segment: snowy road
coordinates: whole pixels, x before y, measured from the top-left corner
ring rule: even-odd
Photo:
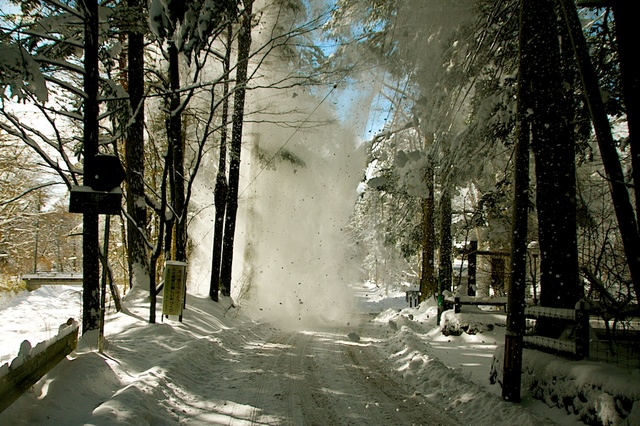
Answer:
[[[357,343],[358,337],[347,338],[347,330],[336,333],[326,332],[279,332],[260,347],[244,355],[245,362],[252,366],[250,373],[236,389],[231,399],[236,403],[229,418],[229,425],[260,424],[315,425],[370,425],[375,424],[398,425],[452,425],[457,424],[421,398],[414,396],[386,374],[364,335]]]
[[[427,335],[435,324],[427,313],[414,320],[400,316],[391,321],[384,315],[370,315],[377,310],[367,309],[351,321],[336,321],[296,328],[299,318],[291,316],[287,327],[250,319],[245,308],[232,306],[229,299],[213,304],[208,297],[190,297],[183,323],[172,317],[154,325],[147,323],[148,301],[143,292],[127,298],[125,312],[109,312],[106,328],[107,345],[104,353],[97,352],[91,336],[83,337],[76,352],[62,362],[0,415],[0,425],[14,426],[27,425],[93,425],[97,426],[148,425],[442,425],[471,424],[496,426],[517,424],[523,426],[554,423],[530,415],[521,406],[509,404],[469,379],[479,376],[485,378],[492,349],[477,352],[496,343],[491,335],[469,336],[469,340]],[[7,360],[15,356],[19,341],[29,336],[48,337],[57,325],[78,312],[77,288],[48,288],[25,294],[0,307],[0,321],[7,325],[0,332]]]
[[[133,424],[172,425],[458,425],[423,396],[407,388],[400,378],[393,378],[393,368],[379,351],[379,343],[389,329],[372,323],[373,316],[364,314],[359,324],[326,325],[322,330],[288,329],[253,321],[206,299],[192,298],[183,323],[170,319],[155,325],[145,324],[145,300],[129,301],[127,312],[112,315],[108,325],[108,346],[104,354],[99,354],[82,339],[76,354],[60,364],[44,379],[0,415],[1,425],[129,425]],[[13,333],[6,332],[3,340],[11,341],[35,332],[28,313],[37,310],[50,322],[45,331],[77,311],[77,300],[67,293],[75,289],[50,289],[28,293],[0,311],[12,325]]]

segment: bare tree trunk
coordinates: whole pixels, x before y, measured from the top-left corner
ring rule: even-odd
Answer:
[[[563,89],[563,82],[560,66],[561,62],[557,20],[554,8],[555,0],[541,0],[536,3],[536,25],[548,29],[531,33],[530,53],[533,57],[530,63],[534,70],[531,74],[532,94],[532,150],[535,158],[536,188],[536,204],[538,219],[538,233],[541,255],[541,306],[561,308],[573,308],[581,295],[581,289],[578,272],[576,219],[575,145],[572,128],[569,124],[567,107],[567,90]]]
[[[452,216],[451,193],[449,189],[445,186],[442,191],[440,205],[440,244],[439,267],[438,277],[440,289],[439,290],[440,294],[445,290],[452,291],[452,264],[451,260],[452,254],[452,245],[451,224]]]
[[[228,100],[229,92],[229,77],[232,37],[232,25],[228,23],[227,30],[227,46],[223,65],[225,76],[225,81],[223,87],[223,102],[221,132],[219,155],[219,162],[214,193],[215,216],[214,223],[214,231],[212,253],[212,262],[210,284],[210,298],[217,302],[219,297],[221,261],[223,239],[224,223],[228,192],[228,185],[226,175],[227,147],[227,136],[228,114],[229,104]]]
[[[161,183],[160,203],[160,207],[157,212],[159,217],[158,234],[158,240],[154,249],[151,254],[149,265],[150,277],[149,281],[150,301],[149,323],[156,323],[156,306],[157,300],[156,285],[157,263],[162,253],[164,229],[166,224],[166,218],[165,213],[167,205],[167,178],[170,167],[170,163],[167,154],[165,157],[165,161]]]
[[[253,0],[245,0],[245,8],[242,18],[242,27],[238,39],[238,56],[236,78],[237,89],[234,98],[234,109],[232,121],[232,136],[230,150],[229,189],[225,223],[224,240],[221,268],[221,281],[223,295],[230,296],[231,287],[234,241],[238,203],[240,164],[244,115],[245,92],[247,81],[247,74],[251,40],[251,20]]]
[[[422,301],[436,294],[438,289],[436,285],[434,260],[435,250],[435,208],[434,185],[434,171],[431,161],[425,173],[425,180],[427,188],[426,198],[422,199],[422,259],[420,285],[420,290],[421,294],[420,299]]]
[[[570,35],[582,81],[587,102],[593,123],[604,167],[608,180],[613,204],[635,292],[636,298],[640,297],[640,236],[635,215],[624,180],[624,176],[615,144],[612,137],[610,125],[601,96],[596,75],[590,60],[585,38],[582,32],[575,4],[566,0],[558,0],[561,6],[564,20]]]
[[[634,13],[637,9],[637,4],[626,2],[615,2],[612,7],[614,13],[616,36],[620,66],[620,70],[629,136],[632,161],[636,217],[640,211],[640,143],[638,139],[640,135],[640,76],[635,67],[636,48],[638,39]]]
[[[519,23],[520,28],[519,39],[519,65],[518,80],[516,130],[514,196],[511,250],[511,273],[508,297],[507,330],[505,336],[504,367],[502,397],[508,401],[518,403],[521,399],[521,385],[523,338],[525,327],[525,318],[524,314],[526,279],[527,233],[529,201],[529,169],[530,155],[529,151],[531,132],[529,117],[527,112],[530,108],[531,73],[533,56],[530,44],[534,41],[531,34],[535,29],[535,13],[531,13],[535,6],[535,0],[524,0],[521,7]]]
[[[133,287],[138,279],[145,283],[148,278],[149,264],[145,235],[147,223],[147,214],[144,190],[144,76],[144,36],[141,27],[133,27],[128,36],[128,87],[130,108],[132,113],[132,119],[127,131],[127,137],[125,149],[127,205],[128,218],[127,223],[127,234],[129,277],[129,286]],[[136,11],[137,16],[143,17],[141,0],[129,0],[128,4],[131,9]]]
[[[174,43],[169,42],[169,68],[171,93],[170,98],[170,113],[168,125],[169,147],[171,154],[170,184],[171,204],[175,216],[173,222],[175,241],[174,259],[180,261],[186,261],[186,249],[187,241],[185,196],[184,155],[180,106],[181,102],[179,88],[180,90],[179,52]]]

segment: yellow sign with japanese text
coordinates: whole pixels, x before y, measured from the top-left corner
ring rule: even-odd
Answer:
[[[185,262],[171,261],[165,261],[162,313],[164,315],[182,315],[184,295],[185,294],[186,268],[187,264]]]

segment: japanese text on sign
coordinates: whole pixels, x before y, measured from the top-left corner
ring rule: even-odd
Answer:
[[[164,278],[163,302],[162,309],[163,315],[181,315],[182,313],[184,291],[186,272],[186,263],[173,261],[168,261],[165,263]]]

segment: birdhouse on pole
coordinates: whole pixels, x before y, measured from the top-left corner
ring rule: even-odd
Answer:
[[[90,170],[85,170],[85,181],[90,182],[90,186],[85,185],[81,186],[75,186],[71,189],[69,209],[70,213],[85,213],[94,211],[100,214],[107,214],[114,215],[119,214],[121,208],[122,192],[120,185],[124,180],[126,176],[125,170],[116,155],[106,154],[97,154],[93,159]],[[91,178],[87,179],[89,172]]]
[[[117,187],[124,181],[126,175],[123,167],[116,155],[108,154],[99,154],[94,157],[92,170],[88,171],[93,177],[91,185],[91,188],[96,191],[110,191]]]

